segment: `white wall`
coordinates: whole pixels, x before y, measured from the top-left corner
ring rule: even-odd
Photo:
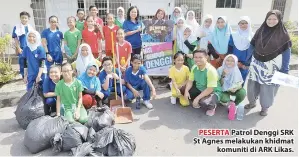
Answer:
[[[0,18],[0,31],[3,33],[4,30],[2,28],[4,24],[7,25],[10,31],[9,33],[11,33],[14,26],[18,23],[20,23],[19,13],[23,11],[27,11],[31,16],[29,23],[34,27],[35,25],[34,26],[33,12],[31,7],[30,9],[31,0],[8,0],[10,1],[6,1],[0,5],[0,13],[1,11]]]
[[[204,0],[203,9],[203,16],[206,14],[212,14],[216,20],[217,16],[227,16],[229,22],[232,26],[236,26],[238,22],[240,16],[249,16],[251,19],[252,24],[257,25],[261,25],[264,20],[267,13],[271,8],[272,0],[242,0],[242,7],[241,9],[229,8],[216,8],[216,0]]]
[[[288,20],[295,21],[299,22],[298,21],[298,0],[292,0],[292,2],[290,10],[290,14]],[[290,8],[285,8],[288,9]]]

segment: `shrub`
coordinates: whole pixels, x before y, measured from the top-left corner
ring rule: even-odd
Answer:
[[[291,33],[290,35],[292,43],[291,53],[292,52],[294,54],[298,55],[298,35],[293,34]]]
[[[4,56],[1,58],[0,59],[0,85],[4,84],[8,82],[13,79],[16,75],[16,74],[17,73],[12,70],[11,59],[10,57],[6,57],[5,53],[7,49],[10,45],[11,41],[11,36],[8,34],[3,37],[0,37],[0,55]]]

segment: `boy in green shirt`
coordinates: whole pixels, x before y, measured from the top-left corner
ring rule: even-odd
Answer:
[[[68,17],[67,21],[70,29],[66,32],[65,31],[64,38],[64,44],[68,47],[70,52],[67,53],[66,56],[68,62],[71,63],[76,60],[77,56],[78,53],[77,53],[79,45],[81,44],[82,36],[81,32],[76,28],[75,27],[76,18],[72,16],[70,17]]]
[[[55,93],[57,96],[56,106],[56,110],[57,116],[64,116],[69,122],[73,123],[74,121],[78,121],[83,124],[87,122],[88,116],[87,117],[87,112],[83,106],[82,103],[82,95],[83,87],[80,81],[73,77],[73,70],[71,64],[65,62],[62,66],[62,73],[63,79],[58,82],[55,88]]]
[[[85,13],[83,9],[79,8],[77,11],[78,22],[77,20],[76,23],[76,28],[81,31],[81,34],[84,28],[84,24],[85,20],[84,21],[85,15]]]
[[[207,52],[205,49],[202,49],[194,51],[193,56],[194,54],[194,60],[195,64],[191,70],[189,77],[189,80],[186,86],[184,98],[193,100],[193,104],[192,102],[194,108],[200,108],[200,106],[204,106],[208,109],[205,115],[212,116],[216,113],[215,112],[216,106],[220,99],[221,95],[221,87],[218,81],[218,74],[216,70],[212,65],[207,62]]]

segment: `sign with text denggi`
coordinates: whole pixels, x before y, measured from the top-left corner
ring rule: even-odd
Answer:
[[[168,76],[168,71],[169,69],[172,65],[172,43],[170,42],[166,42],[164,43],[160,43],[144,45],[146,46],[143,49],[144,61],[144,65],[146,68],[149,76]]]

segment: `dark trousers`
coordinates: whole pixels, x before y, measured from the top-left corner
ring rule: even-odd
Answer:
[[[203,107],[209,109],[207,110],[214,109],[216,106],[218,101],[217,97],[218,96],[213,93],[203,98],[199,101],[199,104]],[[189,91],[189,95],[190,93],[191,100],[194,100],[197,96],[201,94],[201,91],[196,88],[196,85],[193,84],[192,88]]]

